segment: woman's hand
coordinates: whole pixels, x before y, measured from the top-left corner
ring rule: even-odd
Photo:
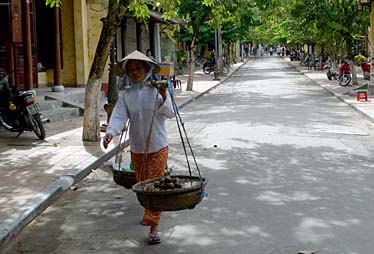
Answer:
[[[107,133],[104,138],[103,141],[103,145],[105,149],[107,148],[109,143],[112,141],[113,137],[113,135],[109,133]]]
[[[163,101],[165,101],[167,97],[167,93],[166,89],[168,88],[158,88],[158,92],[159,92],[163,99]]]

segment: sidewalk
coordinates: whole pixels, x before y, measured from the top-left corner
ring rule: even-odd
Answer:
[[[46,125],[47,137],[45,141],[38,140],[33,133],[25,133],[15,139],[16,133],[0,132],[0,250],[24,227],[72,186],[89,174],[91,170],[97,168],[115,155],[118,136],[105,151],[99,142],[85,142],[81,141],[82,133],[82,116],[62,125]],[[175,101],[180,109],[211,90],[233,74],[238,69],[245,63],[237,63],[232,69],[228,75],[221,77],[221,81],[213,81],[213,75],[207,75],[202,72],[202,68],[195,68],[193,91],[186,92],[187,75],[176,76],[182,81],[182,92],[175,94]]]
[[[306,76],[312,80],[313,80],[326,91],[340,100],[344,102],[364,116],[369,120],[374,123],[374,96],[369,94],[368,95],[368,101],[357,101],[356,96],[349,96],[349,92],[358,87],[356,86],[351,86],[343,87],[339,85],[337,80],[328,80],[325,72],[318,70],[308,70],[308,68],[300,66],[299,61],[289,61],[291,65],[295,67]],[[359,85],[363,85],[369,83],[369,81],[363,79],[362,71],[358,70],[357,72]]]

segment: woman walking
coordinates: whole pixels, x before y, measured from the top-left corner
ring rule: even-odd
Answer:
[[[130,88],[126,89],[120,95],[112,113],[103,142],[104,149],[111,142],[114,136],[119,135],[124,128],[128,119],[130,123],[129,133],[131,156],[131,160],[134,166],[136,179],[139,181],[163,176],[167,165],[168,153],[167,131],[166,126],[166,119],[174,117],[174,112],[169,92],[166,88],[157,88],[151,84],[152,74],[160,73],[160,66],[145,55],[138,51],[134,51],[119,62],[118,66],[125,75],[130,84]],[[161,243],[160,234],[158,228],[160,217],[160,212],[145,209],[141,225],[150,226],[149,238],[148,239],[150,244]]]

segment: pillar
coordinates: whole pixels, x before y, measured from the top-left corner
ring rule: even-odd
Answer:
[[[137,50],[141,52],[143,51],[142,38],[142,27],[141,23],[138,23],[137,21],[136,26],[136,38],[137,46]]]
[[[157,62],[161,62],[161,46],[160,29],[160,24],[158,23],[156,23],[154,27],[154,47],[155,45],[154,51],[154,55]]]
[[[87,8],[86,1],[73,1],[74,8],[74,25],[75,45],[76,67],[76,73],[77,85],[85,85],[89,75],[88,47],[87,32]]]
[[[23,0],[22,3],[22,21],[23,39],[24,61],[24,89],[27,90],[31,90],[33,89],[32,68],[32,62],[31,41],[31,30],[30,25],[31,27],[30,16],[30,4],[31,4],[30,0]]]
[[[52,87],[52,92],[64,92],[64,88],[62,84],[61,69],[61,47],[60,42],[61,44],[60,31],[60,9],[58,4],[56,4],[54,8],[54,27],[55,33],[54,38],[55,54],[54,75],[54,84]]]

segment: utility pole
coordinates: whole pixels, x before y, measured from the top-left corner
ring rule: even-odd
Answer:
[[[215,63],[214,72],[214,79],[212,80],[220,80],[219,75],[219,60],[218,49],[219,51],[218,42],[218,29],[215,29],[215,44],[214,59]]]
[[[372,0],[370,0],[369,5],[370,3],[370,33],[369,37],[370,53],[369,60],[370,58],[370,73],[371,75],[374,71],[374,1]],[[370,77],[369,86],[369,94],[371,91],[374,87],[374,76],[372,76]]]
[[[220,75],[222,75],[223,71],[223,59],[222,48],[222,44],[221,29],[218,29],[217,37],[218,41],[218,67]]]

